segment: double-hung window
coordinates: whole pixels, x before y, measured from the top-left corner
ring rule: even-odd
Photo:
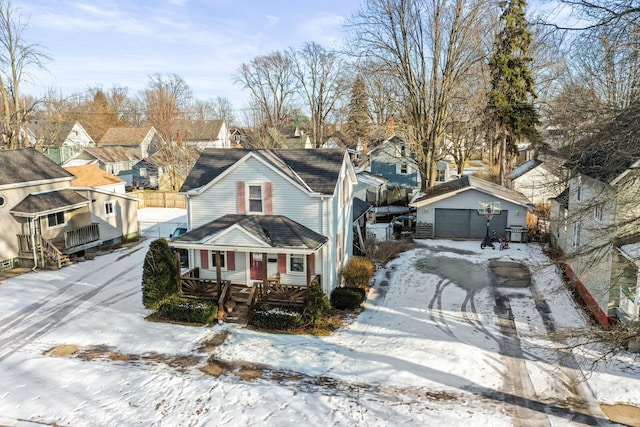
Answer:
[[[65,224],[65,217],[64,212],[57,212],[59,213],[55,213],[47,215],[47,219],[48,227],[53,228],[51,227],[56,227],[61,226]]]
[[[248,208],[249,213],[263,213],[263,196],[262,185],[258,184],[248,184]]]
[[[110,201],[105,202],[105,216],[108,217],[115,216],[116,214],[116,206],[115,201],[112,200]]]
[[[603,218],[603,205],[601,204],[599,204],[595,206],[594,211],[594,218],[597,222],[601,223]]]
[[[224,252],[220,252],[220,266],[221,270],[226,270],[226,253]],[[210,269],[216,269],[216,251],[211,251],[211,256]]]

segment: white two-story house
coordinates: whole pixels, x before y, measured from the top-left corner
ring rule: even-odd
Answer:
[[[309,285],[311,279],[319,279],[324,291],[328,294],[340,283],[339,271],[352,255],[353,239],[352,214],[352,190],[356,178],[347,150],[317,149],[283,150],[205,149],[180,190],[187,198],[188,231],[170,242],[172,247],[189,250],[189,269],[199,268],[199,278],[222,279],[231,283],[251,286],[257,282],[273,278],[280,283],[304,287]]]

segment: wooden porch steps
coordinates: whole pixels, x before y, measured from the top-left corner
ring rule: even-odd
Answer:
[[[239,285],[231,285],[231,294],[229,300],[225,305],[227,315],[225,321],[229,323],[247,324],[249,315],[251,300],[250,302],[252,288]]]

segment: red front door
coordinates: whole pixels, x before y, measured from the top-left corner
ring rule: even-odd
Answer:
[[[261,253],[251,253],[250,260],[250,276],[251,280],[255,280],[259,281],[263,280],[263,262]]]

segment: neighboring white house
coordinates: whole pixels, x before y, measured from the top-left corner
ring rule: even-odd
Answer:
[[[229,130],[225,120],[217,120],[195,121],[181,134],[182,140],[189,146],[195,147],[200,151],[211,148],[231,148],[231,139]]]
[[[520,192],[526,196],[537,206],[548,205],[551,198],[555,197],[566,187],[569,176],[569,170],[561,166],[564,160],[555,155],[549,154],[540,154],[535,158],[527,161],[516,168],[509,176],[510,188]]]
[[[122,179],[101,169],[95,165],[87,164],[88,165],[76,166],[65,166],[64,169],[73,174],[76,178],[71,183],[71,187],[91,187],[100,190],[112,193],[126,194],[126,182]]]
[[[203,152],[180,190],[187,197],[188,231],[171,241],[171,247],[189,250],[189,268],[199,268],[199,278],[219,279],[218,271],[224,280],[251,286],[267,277],[278,277],[279,283],[297,286],[308,286],[311,277],[319,277],[324,291],[328,294],[340,283],[339,272],[351,256],[353,247],[352,188],[356,180],[355,173],[346,150],[316,149],[284,150],[208,149]]]
[[[33,120],[26,124],[28,132],[31,146],[44,154],[59,165],[63,164],[86,148],[95,146],[94,141],[78,121],[49,121]]]

